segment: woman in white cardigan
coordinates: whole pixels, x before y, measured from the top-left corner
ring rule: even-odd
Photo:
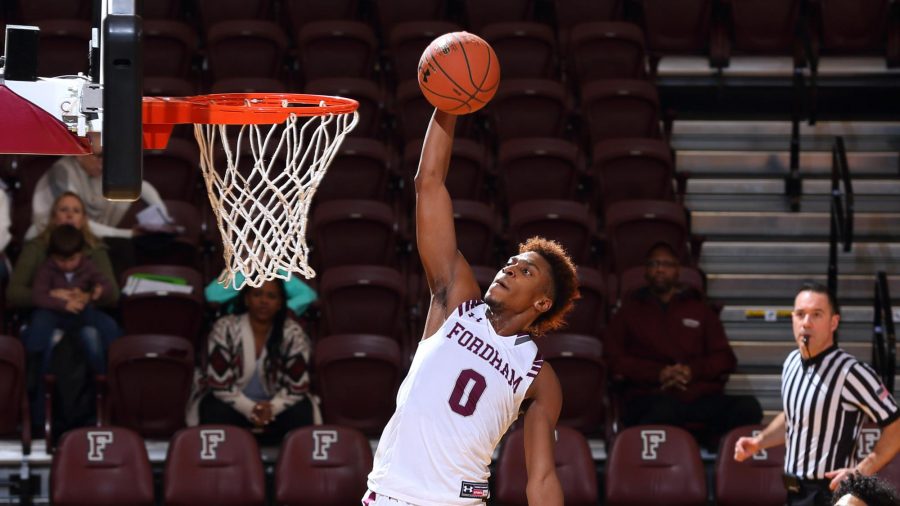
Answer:
[[[235,314],[224,316],[216,321],[208,339],[208,363],[205,377],[207,393],[199,403],[200,422],[204,424],[231,424],[253,429],[264,443],[277,444],[288,431],[298,427],[319,422],[318,410],[311,397],[308,367],[311,348],[310,340],[299,324],[289,318],[284,286],[280,280],[266,282],[261,288],[246,287],[237,298]]]

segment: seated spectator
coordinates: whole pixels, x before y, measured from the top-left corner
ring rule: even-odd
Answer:
[[[84,255],[109,282],[111,289],[97,302],[97,306],[112,308],[117,304],[119,293],[106,245],[93,234],[87,219],[83,202],[77,194],[70,192],[63,192],[54,202],[51,208],[50,219],[46,227],[34,238],[25,243],[14,267],[7,291],[7,301],[11,307],[28,309],[32,307],[32,284],[38,268],[45,259],[50,236],[56,227],[67,224],[79,229],[84,237]]]
[[[834,505],[839,506],[895,506],[900,505],[900,496],[887,482],[874,476],[866,476],[859,474],[853,474],[841,482],[834,495]]]
[[[29,324],[22,337],[29,352],[42,354],[41,377],[49,371],[54,343],[54,334],[60,332],[62,337],[77,336],[82,346],[91,369],[96,374],[104,374],[106,370],[106,351],[113,340],[120,336],[121,332],[115,321],[108,315],[93,306],[106,295],[107,301],[115,291],[110,280],[100,272],[84,254],[85,240],[83,232],[70,224],[64,224],[54,228],[50,236],[46,258],[37,270],[32,287],[34,310]],[[35,402],[35,413],[39,420],[43,420],[42,402]],[[43,398],[39,394],[35,400]]]
[[[658,243],[651,248],[647,259],[645,275],[648,285],[626,298],[608,328],[605,348],[614,379],[622,381],[623,421],[626,426],[649,424],[665,424],[679,426],[692,430],[702,444],[715,448],[719,437],[733,427],[761,422],[762,411],[758,402],[753,396],[728,396],[723,394],[724,386],[736,365],[736,359],[718,317],[698,292],[679,285],[680,265],[673,248],[665,243]]]
[[[310,396],[308,367],[311,350],[310,340],[300,325],[288,317],[287,297],[283,281],[268,281],[258,288],[247,286],[241,291],[236,304],[236,314],[221,317],[215,323],[208,339],[208,363],[204,381],[206,390],[194,395],[195,399],[188,414],[188,425],[195,425],[199,411],[199,422],[205,424],[230,424],[253,429],[264,444],[278,444],[287,432],[298,427],[321,422],[318,408]]]
[[[56,161],[37,183],[32,200],[32,224],[26,234],[26,240],[34,237],[44,228],[50,219],[52,204],[63,192],[71,192],[81,197],[92,232],[105,240],[114,252],[112,256],[115,263],[115,272],[120,273],[135,264],[134,244],[131,240],[136,234],[135,229],[118,227],[133,203],[126,201],[112,201],[105,198],[102,191],[102,151],[99,142],[92,142],[93,154],[81,156],[65,156]],[[159,206],[164,215],[169,215],[164,202],[155,188],[145,180],[142,185],[141,198],[148,206]]]

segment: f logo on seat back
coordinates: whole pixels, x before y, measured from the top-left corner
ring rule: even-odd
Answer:
[[[763,461],[768,459],[768,454],[765,449],[761,449],[761,450],[752,456],[752,460]],[[757,430],[752,431],[752,436],[755,437],[759,435],[763,431]]]
[[[314,445],[313,460],[328,460],[328,450],[330,446],[338,441],[338,433],[334,430],[314,430],[312,434],[314,441]]]
[[[666,442],[666,434],[665,430],[643,430],[640,432],[643,444],[642,459],[645,460],[656,460],[658,456],[657,453],[657,449],[661,443]]]
[[[216,449],[219,444],[220,443],[225,441],[225,433],[223,429],[205,429],[200,431],[200,436],[202,444],[201,452],[200,456],[201,460],[216,460]]]
[[[881,430],[877,428],[865,428],[861,430],[857,445],[857,456],[858,460],[862,460],[869,455],[880,438],[881,436]]]
[[[104,451],[107,445],[111,444],[114,439],[112,431],[90,431],[86,434],[89,444],[88,461],[104,461]]]

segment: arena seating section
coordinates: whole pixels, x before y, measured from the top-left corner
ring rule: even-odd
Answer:
[[[900,33],[895,2],[875,0],[144,0],[144,86],[146,95],[185,95],[215,92],[302,92],[341,95],[360,100],[360,124],[344,143],[313,203],[309,232],[318,301],[300,320],[314,341],[313,388],[321,400],[326,425],[299,429],[283,441],[276,466],[265,470],[255,440],[245,431],[230,427],[183,428],[194,364],[204,364],[206,334],[217,312],[202,299],[202,288],[222,269],[221,244],[198,169],[198,155],[190,127],[178,127],[166,150],[145,152],[144,177],[156,187],[187,232],[164,256],[147,259],[131,271],[180,276],[195,288],[192,294],[161,293],[123,296],[117,316],[127,335],[113,345],[98,407],[102,427],[73,430],[60,439],[53,458],[49,491],[54,504],[259,504],[348,505],[361,498],[372,457],[369,441],[376,439],[393,410],[396,391],[420,339],[429,298],[415,244],[413,179],[431,108],[419,92],[415,72],[421,50],[439,33],[466,29],[491,42],[502,63],[502,84],[492,103],[477,114],[459,119],[448,180],[460,246],[484,288],[520,240],[539,234],[562,241],[577,263],[582,293],[567,329],[542,341],[539,347],[558,373],[565,396],[555,457],[567,500],[572,505],[702,504],[782,504],[779,476],[783,452],[770,451],[764,459],[737,464],[727,457],[735,438],[754,429],[740,428],[725,438],[709,483],[694,439],[677,427],[653,426],[621,430],[610,391],[601,340],[617,301],[643,284],[643,257],[651,243],[667,239],[684,259],[683,281],[705,292],[707,279],[698,266],[703,238],[694,232],[671,142],[673,115],[656,85],[659,62],[668,55],[705,57],[714,70],[740,55],[780,55],[793,58],[796,67],[814,64],[819,55],[875,55],[895,64]],[[6,0],[0,4],[0,21],[41,26],[41,77],[85,72],[90,29],[91,0]],[[23,351],[16,338],[0,336],[0,436],[21,442],[23,456],[32,451]],[[0,157],[0,173],[12,192],[13,242],[7,254],[14,258],[30,222],[33,187],[54,158],[20,155]],[[520,426],[508,435],[493,466],[495,504],[526,505],[523,433]],[[156,488],[142,440],[169,441],[164,467],[156,461]],[[102,461],[86,460],[91,430],[111,433]],[[202,430],[222,431],[215,459],[201,459]],[[16,335],[25,315],[4,311],[6,334]],[[320,436],[334,437],[326,457],[316,456]],[[605,462],[594,461],[592,451],[605,441]],[[659,445],[651,460],[645,455],[648,436]]]

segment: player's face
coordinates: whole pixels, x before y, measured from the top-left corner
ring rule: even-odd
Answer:
[[[266,322],[271,321],[281,307],[283,302],[281,293],[275,281],[270,281],[257,288],[250,288],[245,296],[245,301],[249,314],[254,320]]]
[[[651,289],[657,293],[667,293],[673,289],[677,284],[680,276],[680,265],[677,259],[666,248],[656,248],[649,256],[646,263],[645,272],[645,277]]]
[[[833,333],[837,328],[840,316],[832,313],[827,295],[811,291],[804,291],[799,293],[795,299],[794,309],[792,313],[793,329],[796,342],[804,356],[815,356],[832,345],[834,341]],[[808,339],[807,345],[803,344],[804,337]]]
[[[549,263],[540,255],[534,252],[526,252],[510,258],[505,266],[498,272],[485,295],[485,301],[492,306],[498,305],[518,312],[526,309],[538,301],[547,297],[551,271]]]
[[[72,196],[65,196],[58,200],[53,213],[53,218],[54,224],[58,226],[68,224],[82,230],[85,220],[85,216],[83,207],[79,199]]]

